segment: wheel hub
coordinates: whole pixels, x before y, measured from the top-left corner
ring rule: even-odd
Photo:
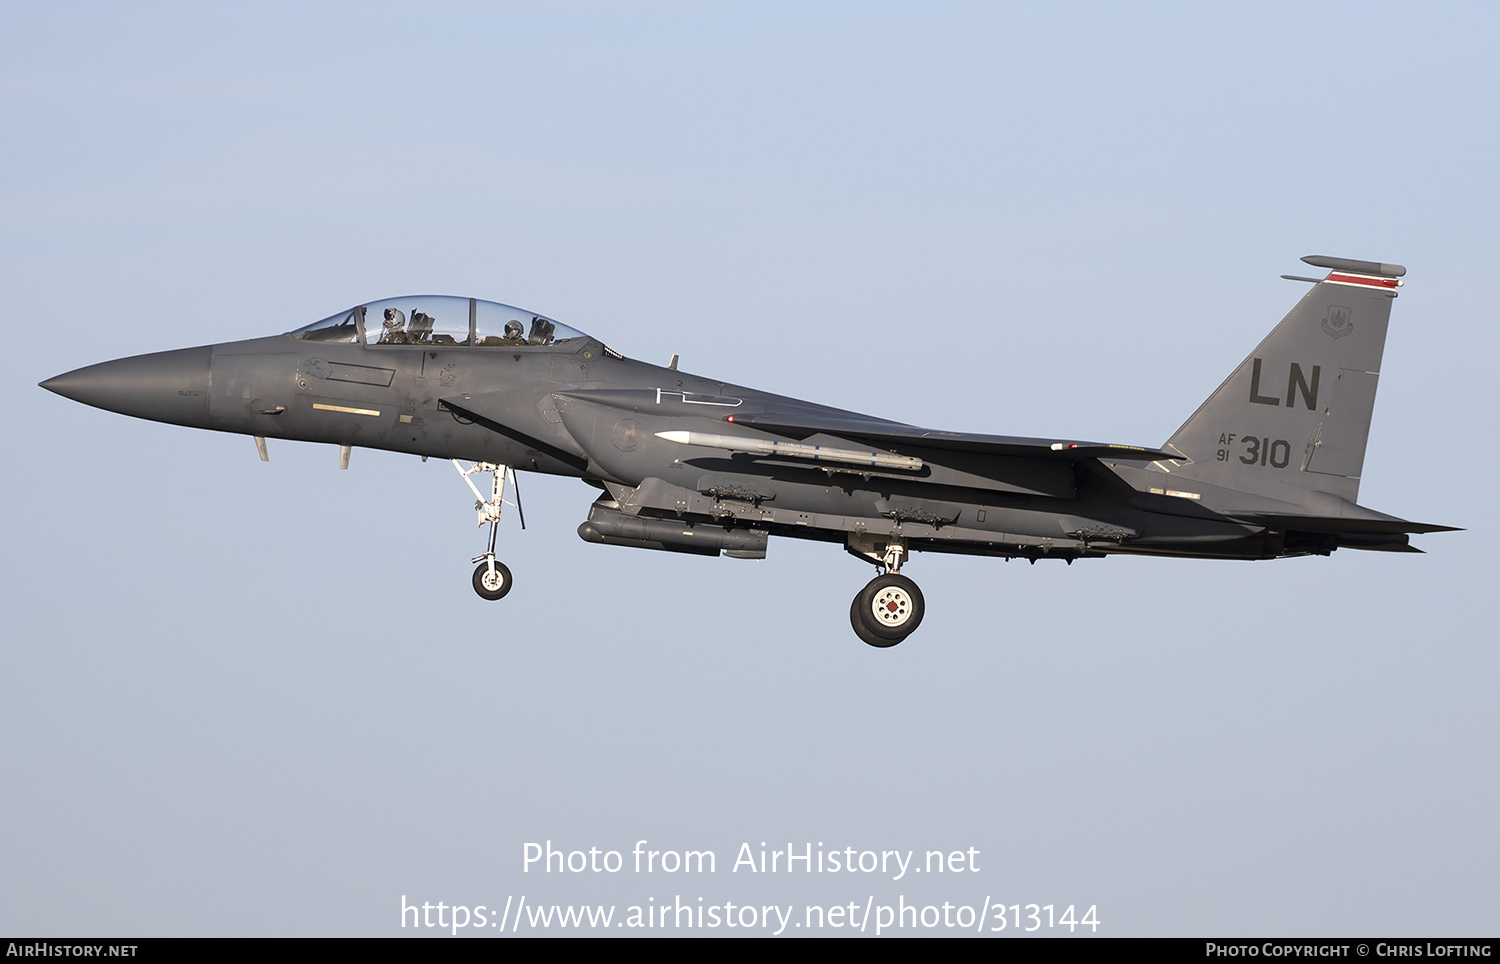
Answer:
[[[898,627],[906,623],[912,614],[913,608],[911,597],[899,587],[886,587],[875,594],[872,607],[875,618],[881,625],[891,628]]]

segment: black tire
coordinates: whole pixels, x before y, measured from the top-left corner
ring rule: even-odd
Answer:
[[[901,638],[891,639],[882,638],[871,633],[861,621],[859,614],[860,599],[864,592],[860,592],[851,603],[850,616],[851,625],[856,635],[865,643],[875,648],[890,648],[901,642]]]
[[[513,577],[507,566],[497,560],[494,564],[495,573],[500,578],[498,587],[491,588],[494,584],[494,580],[487,580],[490,570],[489,563],[481,563],[475,570],[472,581],[475,592],[484,599],[493,601],[501,599],[509,592],[513,585]]]
[[[918,628],[925,613],[925,603],[921,591],[913,581],[903,576],[887,573],[872,580],[854,599],[850,612],[851,624],[860,639],[870,645],[883,648],[898,644]]]

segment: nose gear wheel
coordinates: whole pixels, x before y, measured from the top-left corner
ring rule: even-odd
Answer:
[[[510,590],[513,584],[512,574],[506,565],[498,561],[493,561],[493,569],[490,562],[486,561],[480,564],[476,569],[473,576],[473,586],[477,594],[488,600],[497,600],[504,597]]]

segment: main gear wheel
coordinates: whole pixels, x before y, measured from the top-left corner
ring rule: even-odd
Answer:
[[[899,574],[887,572],[874,578],[854,599],[850,611],[851,625],[859,638],[871,646],[886,648],[896,645],[917,629],[925,613],[925,603],[921,591],[912,580]]]

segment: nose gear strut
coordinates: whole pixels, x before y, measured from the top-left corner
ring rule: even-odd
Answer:
[[[455,468],[476,497],[475,507],[478,526],[490,525],[486,551],[470,561],[479,564],[472,579],[476,593],[487,600],[499,600],[509,592],[513,584],[513,578],[507,566],[496,559],[495,549],[499,524],[504,505],[513,505],[517,511],[521,527],[525,530],[524,513],[520,502],[518,477],[510,466],[484,462],[480,462],[467,469],[456,459],[451,459]],[[480,473],[491,473],[492,479],[488,500],[470,477]],[[507,477],[514,488],[515,502],[504,499]]]

